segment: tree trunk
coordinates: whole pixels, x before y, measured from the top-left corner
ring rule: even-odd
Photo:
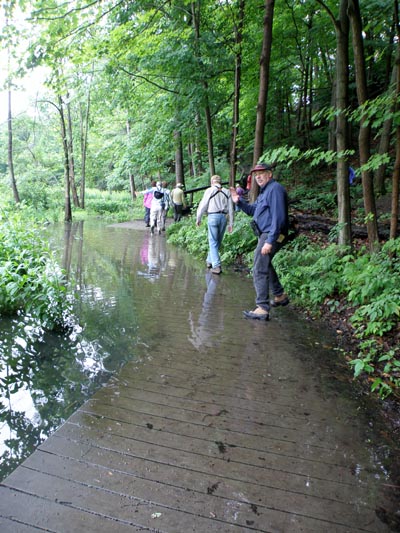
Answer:
[[[348,94],[349,72],[348,68],[349,22],[347,14],[347,0],[340,0],[339,15],[339,20],[334,20],[337,43],[336,70],[336,143],[338,155],[337,172],[338,219],[338,225],[339,229],[338,240],[339,245],[352,246],[351,231],[351,213],[350,194],[348,174],[348,162],[344,154],[348,147],[348,123],[346,115],[348,104]]]
[[[368,96],[364,47],[362,32],[363,30],[360,9],[358,0],[348,0],[348,15],[351,23],[352,31],[352,38],[354,54],[356,83],[358,103],[361,106],[367,102]],[[379,243],[376,206],[372,172],[362,168],[362,179],[364,204],[370,252],[379,250]],[[370,156],[370,145],[371,131],[370,122],[364,114],[360,119],[359,144],[360,163],[362,167],[368,163]]]
[[[208,91],[208,85],[205,81],[203,85],[204,85],[206,93],[206,98],[205,115],[206,123],[207,141],[208,153],[209,165],[209,169],[210,175],[215,175],[215,165],[213,143],[213,135],[212,126],[211,111],[209,105],[207,93]]]
[[[257,108],[255,132],[255,137],[253,155],[253,166],[255,166],[263,154],[264,146],[265,121],[268,95],[269,79],[269,69],[271,53],[274,6],[274,0],[265,0],[265,7],[263,27],[264,27],[262,49],[260,61],[260,82]],[[249,196],[250,202],[254,202],[257,197],[259,192],[259,188],[255,180],[252,178]]]
[[[70,193],[70,181],[68,145],[63,106],[63,104],[61,96],[58,96],[59,109],[61,126],[61,133],[63,146],[64,156],[64,221],[68,222],[72,221],[71,198]]]
[[[72,191],[73,203],[75,207],[80,207],[79,199],[76,186],[75,175],[75,167],[73,141],[72,127],[71,108],[69,100],[69,95],[67,94],[68,101],[66,105],[67,107],[67,114],[68,136],[68,141],[67,141],[69,161],[69,172],[70,186]]]
[[[391,215],[390,234],[390,238],[394,239],[397,235],[397,228],[399,213],[399,192],[400,170],[400,126],[398,125],[396,129],[396,156],[392,179],[392,192]],[[396,102],[400,94],[400,45],[399,40],[400,36],[399,13],[399,8],[398,1],[395,0],[394,4],[395,18],[395,22],[397,38],[396,69],[397,73],[396,78]],[[399,106],[397,103],[397,111],[399,110]]]
[[[80,205],[83,210],[85,207],[85,198],[86,176],[86,163],[88,140],[89,118],[90,113],[91,93],[91,89],[89,85],[85,114],[84,114],[81,106],[81,177],[80,200]]]
[[[380,155],[386,154],[389,152],[391,135],[393,120],[392,116],[386,120],[383,125],[378,151]],[[387,164],[383,163],[377,169],[374,176],[374,184],[378,194],[383,195],[386,193],[385,179]],[[399,59],[399,52],[396,56],[396,61],[392,71],[391,81],[389,87],[389,92],[393,91],[393,86],[396,87],[396,79]],[[391,108],[391,115],[393,115],[395,111],[395,104]]]
[[[13,142],[12,119],[11,90],[8,90],[8,162],[10,177],[11,185],[13,193],[14,200],[16,203],[20,203],[20,198],[15,177],[13,161]]]
[[[336,114],[336,148],[338,156],[338,160],[336,170],[336,179],[338,202],[338,226],[339,230],[338,239],[338,244],[342,246],[351,246],[351,211],[350,196],[349,173],[349,165],[345,153],[349,146],[349,132],[348,123],[346,115],[349,97],[349,18],[347,14],[347,6],[348,0],[340,0],[339,9],[339,16],[337,20],[328,6],[321,0],[316,1],[326,10],[332,21],[335,28],[336,38],[336,78],[334,84],[335,90]]]
[[[174,131],[175,143],[175,163],[176,183],[182,183],[184,186],[184,177],[183,158],[183,154],[182,137],[180,131]]]
[[[205,78],[202,83],[204,90],[204,99],[205,105],[204,109],[206,125],[207,142],[209,165],[209,170],[211,175],[215,175],[215,169],[214,154],[213,143],[212,118],[208,97],[208,84]],[[191,7],[192,17],[192,21],[195,39],[195,46],[197,57],[200,61],[201,55],[199,44],[200,36],[200,3],[196,6],[195,2],[192,2]]]
[[[237,141],[239,130],[239,106],[240,98],[241,78],[242,56],[242,47],[244,16],[244,8],[245,4],[244,0],[238,0],[238,22],[235,26],[235,42],[236,48],[235,63],[234,86],[233,118],[232,134],[230,156],[230,176],[229,183],[232,188],[235,184],[237,169],[237,154],[238,150],[237,145]]]
[[[269,69],[271,53],[274,6],[274,0],[265,0],[265,10],[263,26],[264,28],[262,49],[260,61],[260,81],[256,120],[254,149],[253,154],[253,166],[258,162],[263,153],[264,145],[265,119],[268,95],[269,79]]]
[[[131,198],[133,202],[136,198],[136,194],[135,192],[136,190],[135,181],[133,173],[130,172],[129,175],[129,179]]]
[[[136,194],[135,192],[136,190],[134,176],[130,169],[128,171],[128,176],[130,188],[130,190],[132,202],[134,202],[136,198]],[[129,117],[126,122],[127,143],[128,147],[130,144],[130,130],[131,132]]]

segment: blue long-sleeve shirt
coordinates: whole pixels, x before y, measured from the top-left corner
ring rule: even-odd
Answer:
[[[258,227],[262,233],[268,233],[266,243],[273,244],[278,241],[280,234],[287,235],[288,231],[288,197],[285,188],[272,178],[265,186],[260,189],[260,192],[256,200],[253,204],[248,204],[240,198],[237,204],[239,208],[247,214],[252,216]]]

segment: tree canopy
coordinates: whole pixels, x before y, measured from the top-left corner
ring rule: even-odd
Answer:
[[[135,2],[30,0],[13,3],[24,15],[29,37],[15,44],[20,19],[11,8],[5,14],[9,23],[2,28],[1,40],[13,53],[14,63],[31,70],[44,65],[47,70],[46,91],[37,99],[34,116],[19,117],[15,122],[13,154],[16,179],[22,194],[33,182],[47,185],[67,178],[67,189],[85,185],[115,189],[142,188],[152,176],[162,176],[172,181],[175,173],[177,142],[182,144],[184,176],[195,180],[219,165],[230,165],[234,170],[231,181],[248,171],[260,151],[266,157],[293,163],[287,153],[314,154],[308,161],[337,167],[339,222],[349,226],[347,172],[351,163],[364,185],[364,204],[367,221],[375,218],[373,198],[392,186],[396,146],[397,109],[396,60],[398,41],[398,2],[386,0],[287,0],[256,2],[252,0],[201,1],[173,0],[168,2],[140,0]],[[267,80],[261,139],[257,137],[260,87]],[[9,68],[5,89],[18,77],[17,68]],[[1,171],[6,175],[9,166],[4,149],[0,155]],[[270,44],[267,68],[263,70],[265,47],[267,40]],[[2,146],[6,146],[7,130],[1,126]],[[60,119],[63,129],[64,147],[60,139]]]

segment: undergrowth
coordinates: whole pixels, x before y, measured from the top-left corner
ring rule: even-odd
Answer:
[[[17,313],[32,317],[40,322],[41,326],[49,330],[63,327],[68,313],[68,304],[66,298],[66,291],[63,281],[63,273],[56,263],[48,246],[40,236],[39,230],[32,221],[32,215],[27,208],[9,208],[2,206],[0,210],[0,315],[12,315]]]

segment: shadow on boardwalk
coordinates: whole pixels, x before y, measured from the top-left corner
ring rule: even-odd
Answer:
[[[227,273],[218,278],[185,261],[173,261],[169,263],[174,278],[167,271],[159,278],[155,303],[142,293],[140,338],[130,362],[85,404],[0,485],[0,531],[16,533],[40,531],[63,532],[130,532],[148,530],[168,533],[207,532],[383,532],[391,529],[379,520],[376,510],[392,506],[391,482],[375,459],[373,441],[375,437],[357,401],[350,398],[346,385],[335,380],[329,363],[332,353],[328,336],[297,317],[289,308],[277,310],[269,323],[252,323],[241,318],[241,310],[253,304],[252,281]]]

